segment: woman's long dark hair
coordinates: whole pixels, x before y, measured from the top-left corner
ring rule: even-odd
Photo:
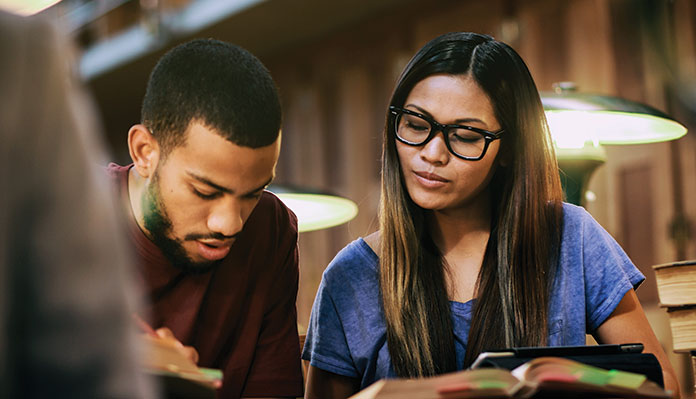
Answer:
[[[513,49],[489,36],[470,33],[449,33],[427,43],[411,60],[400,77],[389,104],[401,108],[413,87],[427,77],[438,74],[471,76],[491,100],[496,118],[505,131],[498,156],[505,160],[506,166],[498,167],[490,183],[492,216],[491,233],[477,281],[474,307],[464,366],[470,364],[482,350],[507,347],[541,345],[546,344],[549,294],[559,253],[562,216],[562,193],[557,165],[542,105],[534,82],[524,62]],[[380,287],[387,327],[387,343],[396,374],[401,377],[415,377],[433,375],[456,369],[453,329],[443,258],[430,236],[426,223],[426,211],[414,204],[406,191],[396,148],[395,134],[388,114],[384,132],[380,210]]]

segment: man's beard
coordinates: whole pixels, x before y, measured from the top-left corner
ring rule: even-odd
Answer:
[[[143,198],[143,203],[144,227],[150,234],[150,238],[153,243],[158,246],[165,256],[175,267],[180,269],[187,273],[198,274],[202,274],[208,272],[220,263],[220,261],[211,261],[195,262],[187,255],[183,245],[183,240],[168,237],[172,230],[172,223],[169,217],[165,206],[161,199],[159,184],[159,177],[158,170],[156,170]],[[192,234],[185,237],[186,240],[194,240],[197,238],[206,238],[202,235],[196,235]]]

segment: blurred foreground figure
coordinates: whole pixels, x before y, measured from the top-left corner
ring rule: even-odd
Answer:
[[[50,24],[36,19],[25,19],[0,12],[0,185],[0,365],[0,398],[140,398],[153,396],[148,381],[138,374],[135,336],[131,330],[131,315],[134,310],[129,298],[128,254],[124,247],[107,186],[97,178],[96,155],[101,155],[101,148],[93,135],[96,130],[91,111],[69,71],[70,48]]]

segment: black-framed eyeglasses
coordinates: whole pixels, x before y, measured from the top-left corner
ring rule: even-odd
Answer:
[[[411,110],[390,106],[389,108],[393,127],[397,140],[405,144],[413,146],[419,146],[427,144],[438,132],[442,131],[446,146],[451,153],[461,159],[475,161],[483,158],[490,143],[500,138],[504,131],[503,129],[493,132],[482,129],[464,125],[444,125],[427,116]]]

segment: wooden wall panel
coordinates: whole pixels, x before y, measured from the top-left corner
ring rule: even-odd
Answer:
[[[504,1],[500,0],[490,0],[485,2],[466,1],[450,2],[450,5],[445,4],[441,7],[429,7],[423,10],[425,17],[416,19],[413,48],[417,50],[427,42],[439,35],[450,32],[467,31],[496,36],[500,36],[500,23],[503,17]]]
[[[613,48],[611,40],[610,18],[607,0],[578,0],[569,2],[565,16],[566,27],[568,36],[567,41],[568,51],[569,79],[577,83],[580,91],[593,92],[608,94],[613,92],[614,82],[614,75]]]
[[[681,139],[679,150],[681,152],[682,166],[682,181],[684,200],[684,209],[687,225],[690,230],[690,237],[687,236],[686,259],[696,259],[696,199],[696,170],[696,139],[693,134],[689,134],[686,138]]]
[[[567,12],[567,2],[549,1],[530,3],[521,2],[519,6],[517,16],[520,25],[519,44],[516,49],[525,61],[540,91],[551,91],[553,83],[570,80],[568,69],[567,24],[564,16]]]
[[[613,51],[612,57],[615,64],[614,75],[615,83],[613,88],[616,95],[636,101],[643,101],[645,96],[644,86],[642,82],[645,71],[643,57],[637,56],[644,53],[641,37],[641,16],[639,7],[629,7],[630,0],[616,0],[610,2],[611,34],[611,40]]]
[[[656,304],[658,300],[656,283],[652,267],[655,263],[654,220],[653,210],[655,209],[653,190],[653,173],[652,166],[648,163],[641,163],[636,165],[622,168],[619,175],[620,186],[620,196],[622,203],[626,205],[621,209],[621,218],[623,229],[623,244],[624,250],[631,254],[634,263],[646,277],[646,280],[637,292],[639,298],[643,304]]]
[[[675,66],[672,81],[675,97],[673,115],[679,120],[693,127],[696,126],[696,3],[688,0],[678,0],[673,2],[674,31],[672,39],[675,43]],[[684,201],[684,214],[687,225],[690,229],[690,237],[686,237],[685,259],[696,259],[696,201],[693,200],[696,196],[696,140],[693,129],[690,135],[680,140],[678,148],[681,160],[681,173]]]
[[[675,43],[677,55],[677,72],[679,77],[687,81],[693,81],[696,77],[696,3],[688,0],[679,0],[674,2],[673,10],[674,22]]]

